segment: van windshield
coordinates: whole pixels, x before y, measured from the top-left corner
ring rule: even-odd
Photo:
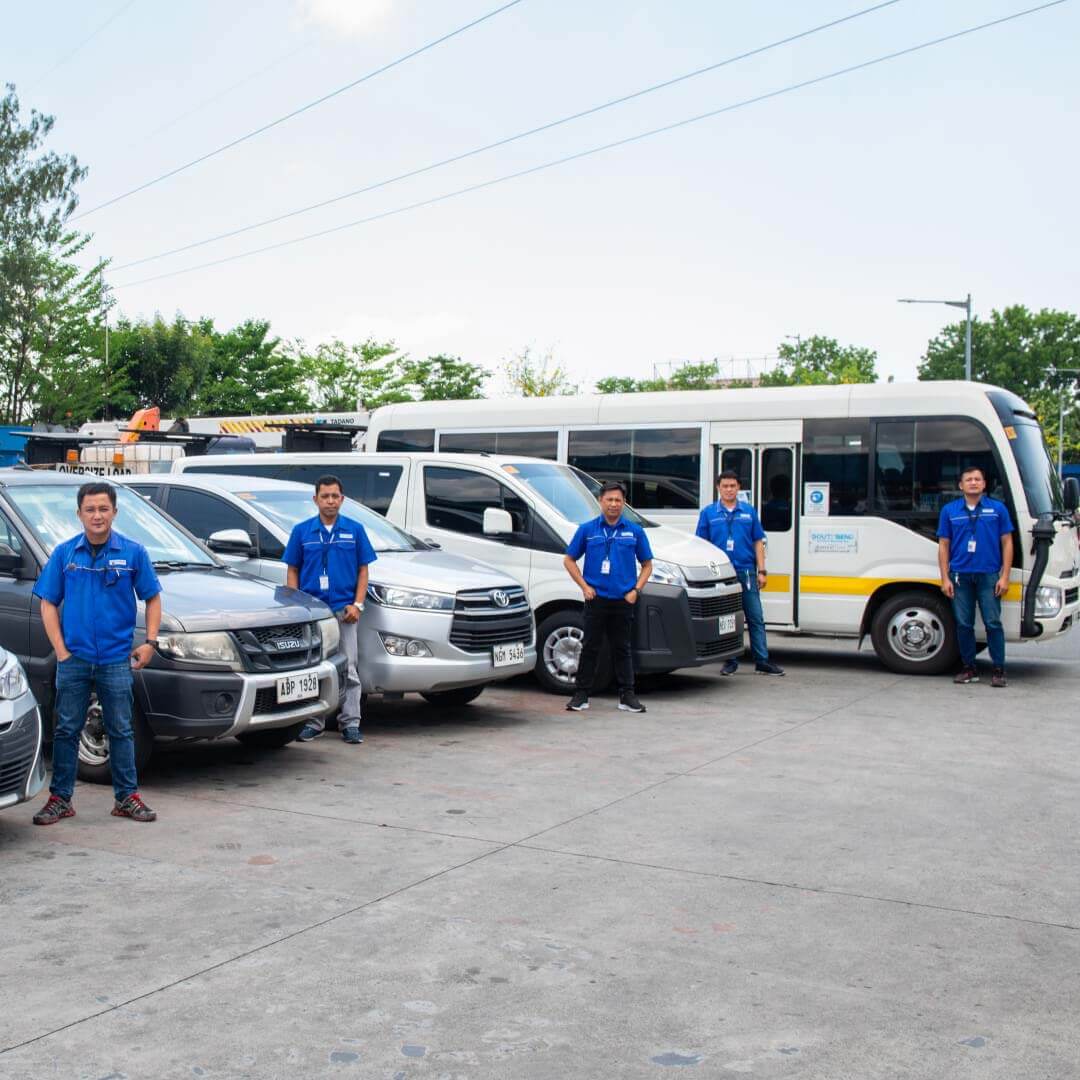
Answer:
[[[263,513],[269,519],[287,532],[297,524],[314,516],[312,500],[308,489],[258,489],[236,492],[236,496]],[[344,498],[340,512],[363,525],[375,552],[402,552],[419,550],[420,546],[407,534],[367,507],[352,499]]]
[[[117,533],[142,544],[155,564],[167,563],[215,567],[220,565],[194,542],[190,540],[146,500],[123,487],[115,486],[118,512],[114,522]],[[12,485],[6,489],[7,496],[43,546],[50,553],[59,544],[82,532],[83,528],[76,515],[76,485]]]
[[[569,466],[554,463],[538,462],[516,462],[502,466],[504,470],[520,480],[568,521],[581,524],[598,516],[600,509],[597,499],[601,484],[592,477]],[[627,505],[623,514],[625,520],[646,527],[654,525]]]

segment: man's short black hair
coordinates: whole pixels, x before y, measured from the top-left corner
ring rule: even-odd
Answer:
[[[721,472],[717,478],[717,485],[724,480],[735,480],[738,484],[739,480],[739,475],[733,470],[728,469]]]
[[[117,504],[117,498],[115,486],[103,481],[92,481],[81,485],[77,493],[77,506],[81,509],[84,499],[89,496],[106,494],[115,510]]]
[[[626,500],[626,488],[620,481],[606,481],[601,486],[599,494],[601,498],[606,494],[613,491],[618,491]]]
[[[333,474],[324,474],[315,481],[315,493],[318,494],[322,487],[327,486],[337,486],[340,492],[344,495],[344,489],[340,478]]]
[[[962,467],[960,474],[960,480],[962,481],[967,474],[974,472],[978,472],[985,483],[987,479],[985,471],[982,466],[975,464],[970,464]]]

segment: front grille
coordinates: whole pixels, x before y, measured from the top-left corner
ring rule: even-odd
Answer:
[[[691,617],[697,619],[711,618],[740,611],[742,607],[741,595],[738,591],[730,594],[710,597],[689,597],[689,605]]]
[[[516,585],[498,589],[469,590],[457,593],[455,600],[455,612],[470,615],[490,615],[501,616],[528,610],[528,601],[524,588]],[[500,598],[506,602],[500,603]]]
[[[281,703],[276,700],[276,687],[268,687],[256,690],[254,710],[255,715],[275,714],[288,711],[308,704],[317,703],[318,699],[314,698]]]
[[[38,724],[37,715],[32,712],[23,716],[5,730],[0,741],[0,796],[21,792],[28,771],[33,761],[38,741]]]
[[[696,656],[701,659],[718,656],[734,652],[742,648],[742,634],[733,634],[711,641],[697,643]]]
[[[288,671],[315,665],[320,661],[322,645],[317,626],[313,623],[296,623],[276,626],[233,631],[234,635],[249,670],[259,672]]]
[[[32,763],[34,755],[33,751],[18,758],[4,761],[0,766],[0,796],[21,792],[27,773]]]
[[[518,642],[531,643],[533,636],[533,618],[525,590],[519,586],[510,586],[500,589],[469,590],[457,593],[449,640],[451,644],[464,651],[483,652],[490,650],[494,645]]]
[[[1067,606],[1077,601],[1080,596],[1080,587],[1076,587],[1065,590],[1064,597],[1064,604]]]

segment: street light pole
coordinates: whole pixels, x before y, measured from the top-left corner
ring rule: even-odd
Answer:
[[[965,369],[965,381],[971,381],[972,377],[972,297],[969,292],[965,300],[931,300],[904,298],[898,300],[898,302],[910,304],[940,304],[965,310],[966,314],[964,361]]]
[[[1059,425],[1057,455],[1057,469],[1059,480],[1063,480],[1063,452],[1064,430],[1064,393],[1059,393]],[[1051,374],[1080,374],[1080,368],[1051,368]]]

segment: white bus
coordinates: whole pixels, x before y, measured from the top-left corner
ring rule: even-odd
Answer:
[[[368,451],[444,451],[526,455],[564,462],[599,480],[622,480],[634,509],[659,522],[693,531],[700,508],[715,499],[715,478],[721,470],[735,470],[745,497],[757,507],[768,536],[769,579],[762,603],[771,630],[870,638],[882,662],[897,672],[938,674],[958,663],[950,606],[940,592],[935,533],[940,507],[957,496],[960,468],[976,463],[986,471],[989,495],[1008,504],[1017,528],[1012,582],[1002,609],[1007,639],[1050,638],[1067,631],[1080,613],[1080,555],[1072,514],[1078,497],[1075,481],[1062,490],[1032,409],[1015,394],[992,386],[963,382],[920,383],[702,391],[400,404],[377,409],[370,418],[366,444]]]

